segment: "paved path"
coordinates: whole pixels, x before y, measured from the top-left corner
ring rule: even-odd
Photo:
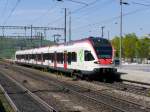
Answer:
[[[136,65],[132,64],[128,64],[130,65],[122,65],[122,69],[136,70],[140,71],[149,72],[150,72],[150,64],[134,64]]]
[[[150,72],[146,72],[138,70],[124,69],[118,69],[118,72],[122,73],[121,74],[121,79],[131,80],[132,81],[136,81],[144,83],[150,83]]]

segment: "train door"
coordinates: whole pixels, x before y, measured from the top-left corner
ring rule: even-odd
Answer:
[[[66,71],[67,67],[67,51],[64,51],[64,68]]]
[[[84,50],[83,49],[79,49],[78,51],[77,58],[78,56],[77,60],[78,58],[77,65],[77,69],[84,70]]]
[[[43,53],[41,53],[41,64],[42,66],[44,61],[43,60]]]
[[[35,56],[36,60],[36,64],[37,64],[38,58],[38,54],[37,53],[35,54],[36,58]]]
[[[57,66],[57,52],[55,50],[54,55],[54,68],[58,67]]]
[[[87,70],[92,70],[95,65],[93,61],[94,61],[94,57],[91,52],[92,51],[86,50],[84,50],[84,69]]]
[[[30,54],[26,54],[28,55],[28,63],[27,61],[28,65],[30,61]]]

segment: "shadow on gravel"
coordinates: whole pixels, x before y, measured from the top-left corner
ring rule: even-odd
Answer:
[[[95,81],[103,82],[110,83],[118,82],[122,82],[121,75],[126,74],[124,73],[120,73],[116,72],[118,73],[115,73],[111,74],[113,73],[109,74],[101,74],[98,76],[92,79]],[[104,77],[100,77],[100,75],[102,76]]]
[[[6,112],[1,101],[0,102],[0,112]]]

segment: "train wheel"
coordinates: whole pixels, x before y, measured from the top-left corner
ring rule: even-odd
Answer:
[[[74,75],[72,78],[73,81],[77,81],[78,79],[78,77]]]
[[[80,74],[76,71],[74,71],[70,74],[73,74],[71,75],[73,79],[74,80],[78,80],[80,78]]]
[[[86,76],[83,78],[87,81],[90,81],[90,78],[87,76]]]

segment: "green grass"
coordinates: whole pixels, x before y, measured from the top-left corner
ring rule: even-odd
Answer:
[[[42,42],[38,39],[35,40],[35,39],[31,41],[30,39],[23,39],[7,38],[0,38],[0,58],[14,58],[14,55],[16,50],[25,49],[34,48],[32,47],[36,48],[34,47],[40,47],[40,42]],[[48,40],[43,40],[42,43],[43,46],[51,45],[55,44],[54,43]]]
[[[0,91],[0,112],[14,112],[13,108],[12,108],[7,100],[1,90]]]

